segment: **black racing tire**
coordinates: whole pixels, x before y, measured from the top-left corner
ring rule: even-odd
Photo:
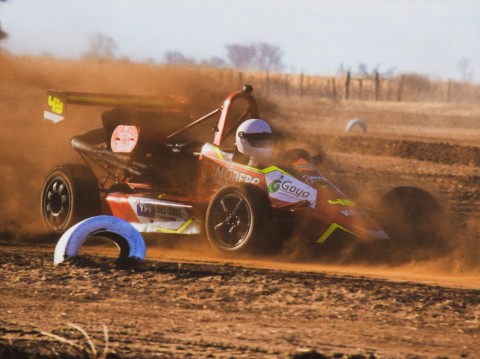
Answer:
[[[272,228],[272,208],[267,196],[261,189],[253,185],[245,184],[239,184],[237,185],[229,185],[222,188],[215,194],[211,200],[207,209],[205,225],[207,238],[211,246],[218,251],[225,254],[232,253],[240,253],[261,254],[273,249],[274,243],[269,241]]]
[[[428,192],[420,188],[408,186],[397,187],[387,192],[383,197],[381,203],[380,222],[384,228],[398,246],[411,249],[419,249],[427,247],[439,250],[443,248],[444,244],[443,234],[444,234],[443,212],[436,198]]]
[[[41,197],[41,214],[43,222],[49,230],[58,233],[62,233],[75,224],[87,218],[94,216],[99,215],[101,211],[99,187],[95,176],[89,168],[83,165],[73,164],[63,164],[52,169],[46,178],[43,187]]]

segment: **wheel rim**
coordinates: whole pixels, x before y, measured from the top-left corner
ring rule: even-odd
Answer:
[[[67,183],[62,178],[53,178],[46,187],[43,198],[43,204],[44,216],[48,224],[55,229],[61,228],[66,222],[69,215],[71,199],[71,192]]]
[[[248,239],[251,223],[251,210],[242,196],[235,194],[230,194],[221,198],[219,202],[216,204],[212,223],[212,225],[217,242],[223,249],[233,249],[239,247]]]

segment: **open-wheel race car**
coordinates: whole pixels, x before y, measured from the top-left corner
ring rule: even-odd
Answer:
[[[390,236],[369,214],[350,199],[322,174],[307,151],[301,149],[279,150],[273,151],[273,136],[271,126],[261,119],[256,101],[252,95],[253,87],[246,85],[242,91],[231,93],[220,107],[196,120],[192,120],[183,98],[171,97],[162,100],[124,96],[54,91],[48,91],[48,105],[43,117],[54,123],[63,120],[67,104],[107,106],[111,108],[102,114],[103,127],[72,137],[71,144],[84,160],[85,164],[63,164],[52,169],[45,181],[41,198],[42,219],[50,230],[62,233],[77,223],[93,216],[106,215],[122,219],[142,233],[163,233],[189,235],[204,235],[212,247],[224,253],[243,252],[259,252],[280,248],[281,242],[297,228],[302,228],[306,244],[327,248],[353,239],[361,242],[388,241]],[[393,207],[396,200],[414,218],[418,209],[406,206],[402,198],[409,197],[415,200],[421,194],[424,207],[426,200],[436,206],[435,200],[419,190],[406,187],[391,191],[386,197]]]

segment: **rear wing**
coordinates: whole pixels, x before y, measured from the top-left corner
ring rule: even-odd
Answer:
[[[186,111],[187,99],[180,96],[167,96],[163,98],[145,97],[125,95],[107,94],[101,94],[78,92],[70,92],[55,90],[47,90],[46,98],[46,102],[44,110],[44,119],[53,123],[57,123],[65,119],[67,104],[97,106],[122,108],[145,109],[153,110]]]

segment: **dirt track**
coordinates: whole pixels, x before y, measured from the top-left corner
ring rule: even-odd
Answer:
[[[105,257],[89,257],[76,265],[54,268],[51,263],[51,249],[19,246],[1,246],[2,256],[0,265],[2,308],[0,353],[5,357],[10,353],[28,352],[53,357],[58,353],[79,357],[90,348],[78,330],[67,326],[71,322],[87,331],[98,351],[102,352],[105,344],[103,325],[108,329],[108,349],[122,358],[179,357],[214,358],[275,358],[302,357],[321,358],[320,353],[328,357],[345,358],[413,358],[462,357],[475,358],[480,352],[480,290],[401,281],[384,280],[366,276],[331,274],[322,271],[318,272],[265,269],[226,263],[190,263],[186,261],[149,260],[139,270],[115,270]],[[76,349],[44,333],[53,333],[79,344],[84,349]]]
[[[89,334],[101,357],[106,342],[111,357],[149,358],[153,357],[284,358],[360,357],[370,358],[480,358],[480,210],[479,160],[480,109],[475,105],[374,103],[363,102],[333,103],[311,99],[280,99],[278,107],[266,112],[280,122],[295,120],[289,130],[296,133],[311,150],[321,149],[328,154],[323,170],[337,184],[363,203],[369,203],[395,185],[416,185],[427,189],[439,199],[447,214],[447,227],[449,252],[420,252],[411,248],[399,258],[376,257],[364,260],[336,262],[334,267],[316,263],[298,263],[285,256],[267,259],[227,260],[215,256],[201,245],[182,244],[182,248],[149,247],[144,267],[134,270],[114,270],[111,250],[100,247],[88,248],[88,252],[102,256],[89,256],[76,264],[54,268],[52,264],[54,241],[38,242],[43,238],[38,219],[38,195],[44,173],[53,165],[77,158],[68,150],[68,137],[89,126],[82,121],[95,113],[71,118],[71,122],[55,127],[45,125],[41,120],[43,88],[59,88],[69,79],[70,89],[108,93],[120,85],[107,76],[88,84],[85,68],[77,74],[62,70],[63,63],[53,78],[27,62],[6,60],[12,70],[0,72],[0,90],[7,95],[0,100],[3,131],[0,136],[3,146],[0,167],[5,180],[0,192],[3,202],[0,212],[0,296],[0,357],[94,357],[82,334],[67,323],[78,325]],[[365,118],[369,126],[368,134],[342,132],[346,120],[355,116]],[[137,71],[133,82],[138,90],[148,77]],[[129,77],[130,65],[121,74],[116,66],[115,78]],[[108,340],[104,339],[103,324],[108,331]]]

